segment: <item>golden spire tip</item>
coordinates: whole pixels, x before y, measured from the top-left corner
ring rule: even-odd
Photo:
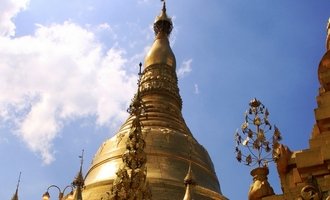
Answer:
[[[165,0],[161,0],[162,3],[163,1],[163,6],[162,11],[165,12],[166,12],[166,1]]]

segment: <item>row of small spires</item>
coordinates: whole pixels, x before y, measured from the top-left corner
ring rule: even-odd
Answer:
[[[84,181],[82,173],[83,155],[78,157],[82,158],[81,159],[81,162],[80,169],[77,176],[75,178],[71,185],[67,186],[62,192],[60,188],[55,185],[52,185],[48,187],[46,192],[43,194],[42,199],[45,200],[49,200],[50,196],[48,191],[51,187],[55,187],[59,189],[59,198],[61,200],[63,197],[64,190],[69,187],[72,189],[65,199],[68,200],[83,200],[82,195],[82,188],[84,185]],[[185,178],[184,179],[184,183],[186,188],[185,193],[183,200],[193,200],[193,189],[192,187],[196,185],[196,183],[194,179],[194,176],[192,170],[191,163],[190,161],[188,172]],[[21,175],[22,173],[20,171],[16,189],[16,190],[11,200],[19,200],[18,195],[18,191],[21,179]],[[77,187],[76,191],[74,194],[73,190],[73,187]]]
[[[63,198],[64,193],[66,189],[67,188],[71,188],[71,192],[64,198],[67,200],[82,200],[82,189],[84,185],[84,180],[83,176],[82,171],[83,162],[84,150],[82,150],[82,155],[78,157],[81,159],[80,168],[80,169],[77,175],[74,179],[74,180],[71,184],[71,185],[66,186],[62,191],[58,186],[54,185],[49,186],[46,191],[42,196],[42,200],[48,200],[50,199],[50,195],[48,190],[53,187],[57,188],[59,191],[59,200],[62,200]],[[20,172],[17,185],[16,190],[11,200],[19,200],[18,195],[18,191],[21,179],[21,175],[22,173]],[[76,189],[74,193],[74,188]]]

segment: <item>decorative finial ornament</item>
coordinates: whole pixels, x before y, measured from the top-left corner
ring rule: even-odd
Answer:
[[[274,130],[268,119],[269,113],[268,109],[258,100],[255,98],[250,101],[248,109],[245,114],[245,119],[241,127],[241,131],[236,131],[235,136],[236,145],[235,149],[236,153],[236,159],[240,162],[250,166],[258,165],[259,166],[251,171],[251,175],[253,178],[253,182],[250,187],[248,198],[250,200],[259,200],[263,197],[269,196],[275,194],[267,179],[267,176],[269,172],[268,167],[269,162],[277,160],[279,155],[277,149],[280,145],[281,135],[278,128],[274,125]],[[267,136],[270,132],[271,136]],[[241,150],[241,145],[244,149]]]
[[[305,181],[304,181],[306,185],[301,189],[299,197],[298,196],[297,200],[320,200],[324,199],[328,200],[330,196],[326,199],[321,190],[316,178],[314,176],[310,175],[310,177],[309,175]]]
[[[142,64],[140,61],[139,66],[139,70],[138,77],[139,75],[138,84],[138,88],[137,95],[140,95],[140,90],[142,75],[143,75],[142,70]]]
[[[74,200],[82,200],[82,190],[84,186],[84,180],[82,172],[82,168],[84,159],[84,150],[83,148],[81,156],[78,157],[82,160],[80,160],[80,169],[77,175],[72,183],[72,184],[76,189],[75,195],[74,196]]]
[[[169,36],[173,28],[173,24],[171,18],[168,17],[166,13],[166,4],[165,0],[161,0],[163,3],[163,7],[160,15],[156,17],[154,24],[154,28],[155,34],[156,36],[161,33],[166,34],[168,36]]]
[[[18,200],[18,191],[21,178],[21,173],[20,171],[18,180],[16,190],[11,200]]]
[[[111,200],[151,200],[151,191],[147,179],[147,170],[146,165],[147,159],[146,154],[144,150],[146,145],[143,135],[142,130],[142,125],[140,121],[140,117],[144,114],[144,109],[142,101],[139,94],[139,88],[137,94],[133,99],[131,104],[128,110],[133,120],[132,125],[127,137],[126,146],[126,150],[122,156],[123,165],[116,173],[117,177],[115,179],[111,188],[109,196]],[[141,69],[142,65],[140,62],[140,70],[139,75],[142,76]],[[140,77],[137,85],[140,86]]]
[[[163,6],[162,11],[165,12],[166,12],[166,1],[165,0],[161,0],[162,3],[163,1]]]
[[[236,154],[236,158],[238,161],[250,166],[258,165],[258,167],[267,167],[268,163],[276,160],[278,156],[275,150],[279,147],[279,142],[282,138],[279,130],[276,126],[272,126],[269,121],[268,117],[269,113],[268,109],[258,100],[255,98],[249,102],[250,107],[245,114],[245,119],[241,127],[241,131],[237,131],[235,134],[236,147],[235,148]],[[246,151],[242,151],[240,147],[244,147]],[[267,136],[271,131],[272,133],[269,138]]]
[[[81,167],[83,165],[84,157],[84,149],[82,149],[82,153],[81,156],[78,157],[81,159]]]
[[[145,111],[145,107],[142,101],[140,96],[141,84],[142,74],[143,76],[142,68],[142,64],[140,61],[139,66],[139,71],[138,75],[139,75],[138,81],[137,83],[138,87],[136,95],[134,96],[130,105],[127,111],[130,115],[141,116],[139,115],[144,115]]]
[[[138,76],[139,74],[139,80],[138,84],[140,84],[141,76],[143,75],[142,70],[142,64],[140,61],[139,66],[139,71]]]

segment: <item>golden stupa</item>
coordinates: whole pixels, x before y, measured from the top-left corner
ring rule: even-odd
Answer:
[[[214,169],[213,164],[205,148],[196,141],[186,124],[182,116],[182,101],[179,93],[178,82],[176,72],[176,60],[170,46],[168,38],[173,26],[171,19],[167,16],[165,2],[160,15],[156,17],[154,24],[154,29],[156,37],[152,46],[145,59],[144,67],[139,84],[138,95],[142,102],[144,107],[144,114],[138,118],[143,128],[141,128],[146,145],[144,150],[146,154],[147,181],[152,193],[152,199],[159,200],[172,200],[189,199],[208,200],[212,199],[217,200],[222,200],[227,199],[222,195],[219,182]],[[114,181],[117,177],[116,173],[123,164],[122,157],[126,149],[126,142],[133,123],[136,117],[131,115],[121,127],[117,134],[103,143],[98,150],[86,175],[83,195],[83,199],[94,200],[106,199],[109,198],[111,188]],[[194,184],[192,184],[191,178],[186,178],[187,172],[194,175]]]

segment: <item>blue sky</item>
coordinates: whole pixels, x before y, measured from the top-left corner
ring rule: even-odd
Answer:
[[[153,40],[152,22],[161,9],[161,1],[153,0],[46,0],[0,0],[0,154],[1,162],[0,179],[3,183],[0,189],[0,199],[10,199],[15,189],[18,175],[22,170],[22,179],[19,193],[20,199],[39,199],[49,185],[54,184],[63,187],[70,183],[78,171],[81,149],[85,149],[85,173],[101,142],[112,136],[127,116],[125,111],[136,88],[138,64],[144,57]],[[318,91],[317,68],[320,60],[325,51],[326,26],[330,13],[330,1],[284,0],[273,1],[215,0],[176,1],[168,0],[168,14],[173,17],[174,27],[170,40],[176,57],[180,91],[183,101],[183,114],[191,131],[197,139],[208,151],[213,161],[224,196],[234,200],[247,199],[247,191],[252,180],[249,174],[250,168],[238,163],[235,159],[233,134],[243,121],[243,114],[248,107],[248,102],[255,97],[261,100],[270,111],[270,122],[278,126],[284,138],[283,142],[293,150],[308,148],[308,141],[314,122],[314,111]],[[270,181],[276,193],[280,192],[279,181],[275,170],[271,168]]]

